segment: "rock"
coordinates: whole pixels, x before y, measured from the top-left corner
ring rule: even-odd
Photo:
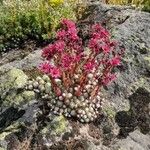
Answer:
[[[125,139],[118,141],[112,149],[114,150],[118,149],[117,150],[121,149],[124,150],[132,150],[130,149],[135,150],[149,150],[150,146],[149,148],[150,144],[149,146],[149,135],[145,135],[140,132],[140,131],[137,130],[129,134],[129,136]]]
[[[0,62],[0,74],[6,73],[8,71],[15,67],[15,68],[28,70],[33,69],[33,68],[38,66],[42,61],[41,56],[41,49],[39,49],[31,53],[25,57],[22,57],[24,58],[20,60],[20,58],[21,56],[17,56],[17,57],[16,59],[16,53],[17,53],[19,52],[12,51],[14,52],[10,52],[10,56],[11,55],[10,57],[8,53],[7,55],[9,56],[7,59],[7,56],[1,59]],[[21,50],[20,55],[22,55],[23,52]],[[12,60],[15,58],[15,59],[13,62]],[[8,59],[11,58],[11,60]],[[25,51],[24,53],[26,53]],[[18,57],[19,59],[17,59]],[[17,54],[18,55],[20,54]]]
[[[149,52],[150,44],[150,14],[132,9],[131,7],[111,6],[101,4],[97,1],[96,3],[90,3],[86,13],[78,24],[81,30],[80,33],[84,38],[86,44],[87,35],[90,25],[96,22],[100,22],[104,26],[110,30],[113,38],[117,40],[121,43],[121,47],[126,47],[125,56],[122,61],[122,65],[117,68],[116,70],[119,76],[117,80],[110,86],[101,90],[106,94],[108,99],[104,102],[106,117],[109,121],[100,118],[91,128],[90,132],[92,136],[89,135],[88,125],[81,124],[72,120],[68,121],[62,116],[56,116],[52,114],[52,119],[46,118],[50,111],[45,103],[39,105],[35,99],[34,92],[24,91],[20,91],[26,79],[26,75],[23,75],[23,72],[17,69],[13,69],[13,71],[6,73],[8,71],[15,67],[26,71],[34,68],[42,61],[41,56],[41,50],[37,50],[31,53],[27,56],[23,58],[15,59],[11,56],[11,61],[6,61],[6,57],[0,60],[0,71],[1,75],[0,80],[0,103],[1,107],[0,120],[1,134],[0,147],[6,148],[6,137],[8,137],[13,131],[16,138],[21,139],[19,135],[24,135],[18,125],[16,131],[9,127],[20,122],[25,124],[29,129],[28,124],[37,124],[38,128],[33,137],[31,135],[31,149],[37,149],[34,147],[48,149],[53,145],[57,149],[62,148],[96,150],[117,150],[121,149],[130,150],[130,149],[137,150],[148,150],[149,148],[149,115],[149,101],[143,100],[149,98],[150,80],[150,67],[149,63],[150,51]],[[125,133],[121,140],[118,137],[118,132],[121,128],[123,133]],[[15,72],[19,72],[18,74],[25,76],[22,82]],[[73,128],[74,134],[74,138],[70,137],[70,133]],[[67,143],[60,138],[64,135],[65,140],[69,140],[71,138]],[[14,143],[13,139],[9,138],[8,143]],[[6,129],[10,128],[11,132],[6,133]],[[10,75],[14,81],[9,82]],[[82,136],[79,131],[83,129],[84,129]],[[10,108],[14,104],[17,108]],[[37,117],[38,113],[43,115]],[[13,52],[10,54],[12,55],[17,52]],[[21,104],[25,101],[25,105]],[[30,101],[34,103],[27,103]],[[7,110],[4,106],[8,107]]]
[[[21,110],[19,110],[16,108],[11,107],[7,109],[2,113],[0,115],[0,147],[4,148],[5,149],[13,149],[15,144],[17,147],[17,149],[21,149],[19,147],[23,144],[27,145],[26,140],[30,141],[30,137],[29,139],[27,138],[31,136],[30,135],[30,132],[26,132],[26,130],[30,130],[33,132],[31,129],[31,126],[36,124],[37,118],[37,114],[39,110],[39,106],[35,103],[33,104],[27,106],[29,107],[24,108]],[[20,142],[18,139],[21,135],[22,137],[22,139],[25,139]],[[15,139],[15,141],[11,140],[15,138],[16,139],[17,137],[17,142]],[[19,109],[21,109],[20,107]]]
[[[105,88],[103,92],[108,92],[108,97],[107,103],[105,100],[104,106],[106,106],[106,113],[112,118],[119,117],[120,123],[116,121],[120,127],[124,125],[122,132],[129,133],[125,136],[128,140],[125,139],[126,142],[130,140],[129,144],[124,142],[123,146],[113,148],[113,144],[108,148],[111,150],[116,150],[123,149],[128,150],[131,144],[131,149],[136,149],[136,144],[134,140],[136,139],[136,133],[138,137],[142,137],[137,144],[137,149],[147,150],[149,146],[144,143],[148,143],[148,137],[150,140],[149,131],[149,115],[148,111],[149,102],[144,103],[145,99],[149,99],[148,94],[150,90],[150,69],[149,65],[150,49],[150,13],[147,13],[135,10],[131,7],[113,6],[106,5],[96,2],[94,3],[90,3],[85,13],[82,18],[78,23],[78,25],[81,29],[79,33],[86,41],[88,31],[92,24],[96,22],[100,22],[104,26],[111,31],[112,38],[120,42],[121,47],[125,47],[125,55],[122,61],[122,65],[117,68],[116,70],[119,76],[117,80],[110,86]],[[139,131],[134,134],[131,140],[129,137],[138,125],[140,132]],[[112,114],[108,109],[108,105],[112,106],[115,113]],[[93,149],[108,149],[102,145],[102,148],[100,145]],[[143,143],[142,143],[142,138],[144,138]],[[139,143],[143,144],[141,147]],[[121,140],[118,141],[121,143]],[[143,133],[147,135],[143,135]]]

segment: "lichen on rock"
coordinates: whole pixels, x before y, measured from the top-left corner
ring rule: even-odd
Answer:
[[[17,89],[22,88],[24,87],[28,79],[27,75],[21,70],[16,68],[11,69],[8,73],[8,76],[9,82],[13,82],[13,87]]]
[[[28,77],[22,70],[15,68],[12,69],[2,76],[0,78],[1,83],[0,84],[0,91],[1,105],[7,107],[11,106],[12,105],[19,105],[25,101],[29,101],[35,98],[34,92],[28,91],[24,91],[24,86],[25,86],[28,79]]]
[[[46,126],[46,127],[41,130],[41,133],[44,134],[48,134],[48,133],[52,135],[57,135],[58,136],[66,132],[67,130],[68,124],[69,126],[67,119],[62,115],[58,116],[55,116],[52,121],[51,123],[50,121],[50,124]]]

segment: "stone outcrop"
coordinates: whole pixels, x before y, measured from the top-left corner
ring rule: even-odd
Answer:
[[[98,118],[96,122],[89,124],[82,124],[73,120],[67,120],[61,116],[56,116],[49,112],[46,102],[37,99],[34,92],[24,90],[23,87],[28,78],[32,78],[39,74],[35,68],[41,61],[39,49],[20,59],[17,52],[13,51],[7,55],[11,57],[4,56],[0,62],[0,148],[11,150],[16,149],[38,149],[40,147],[43,149],[54,149],[91,150],[131,150],[149,150],[150,146],[149,142],[150,136],[150,115],[149,113],[150,109],[149,104],[150,106],[150,14],[148,13],[135,10],[129,7],[109,6],[97,2],[95,3],[90,3],[81,21],[77,22],[80,29],[80,35],[84,36],[86,44],[87,33],[90,25],[96,22],[100,22],[110,30],[112,34],[112,37],[120,41],[120,45],[125,48],[125,55],[122,61],[122,65],[117,68],[117,70],[119,77],[112,85],[103,89],[103,92],[106,96],[106,101],[103,110],[104,113]]]

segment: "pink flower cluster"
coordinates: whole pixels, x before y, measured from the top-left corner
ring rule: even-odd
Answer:
[[[112,73],[113,68],[121,64],[121,55],[119,50],[117,50],[118,45],[116,41],[112,41],[110,37],[110,33],[104,28],[99,24],[96,24],[92,26],[91,38],[89,40],[87,48],[89,49],[89,53],[87,54],[82,43],[82,39],[78,36],[78,31],[77,31],[75,23],[71,20],[63,19],[61,22],[61,30],[60,28],[56,35],[57,40],[52,44],[50,44],[42,50],[42,57],[47,61],[39,65],[39,67],[42,72],[50,76],[50,79],[53,80],[57,78],[61,79],[64,83],[64,86],[72,84],[71,79],[75,73],[76,75],[80,70],[80,79],[86,78],[89,73],[93,74],[95,78],[97,78],[99,82],[99,86],[106,85],[107,85],[116,78],[116,75]],[[87,81],[85,80],[84,80],[80,82],[82,84],[79,86],[84,86],[83,81]],[[101,74],[97,75],[97,73],[99,70]]]

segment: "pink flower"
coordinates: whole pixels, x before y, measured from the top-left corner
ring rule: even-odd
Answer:
[[[113,58],[109,61],[109,64],[113,66],[117,66],[120,65],[120,61],[121,63],[120,58],[120,57],[117,56]]]
[[[96,24],[92,26],[93,31],[94,29],[93,37],[100,38],[106,38],[110,36],[109,32],[99,24]]]
[[[56,52],[55,47],[55,46],[56,45],[50,44],[42,50],[42,57],[47,59],[47,60],[51,59]]]
[[[81,68],[81,78],[79,78],[79,82],[75,83],[75,84],[79,84],[80,88],[76,93],[80,95],[83,90],[87,80],[88,80],[87,76],[83,77],[86,74],[90,73],[94,74],[93,79],[98,79],[99,83],[104,86],[109,84],[111,82],[116,79],[116,75],[112,73],[112,69],[116,66],[120,65],[121,61],[121,57],[125,51],[120,50],[115,51],[117,47],[117,41],[111,41],[110,34],[107,29],[106,29],[99,24],[92,25],[92,31],[90,34],[91,37],[88,42],[89,43],[85,42],[85,46],[82,42],[82,39],[78,35],[78,30],[75,25],[73,21],[66,19],[61,20],[61,29],[57,32],[56,37],[54,44],[50,44],[42,50],[42,57],[49,62],[43,62],[45,63],[40,64],[39,68],[43,73],[48,74],[51,80],[58,78],[62,81],[62,86],[64,85],[67,90],[68,86],[76,86],[73,81],[71,83],[73,73],[80,73]],[[53,82],[53,92],[58,96],[62,94],[61,89],[65,87],[60,87],[60,85]],[[87,44],[91,51],[89,53],[85,53]],[[97,73],[96,70],[100,70]],[[66,82],[66,84],[63,83]]]
[[[42,72],[46,74],[50,74],[53,78],[57,78],[61,76],[61,72],[60,69],[54,66],[47,62],[40,64],[39,68]]]
[[[48,62],[43,62],[45,63],[41,63],[39,66],[40,71],[41,71],[46,74],[49,74],[50,70],[52,67]]]
[[[116,47],[118,43],[116,42],[118,41],[111,41],[109,45],[111,46],[109,47]]]
[[[55,67],[52,67],[50,70],[49,74],[54,78],[59,78],[61,76],[61,72],[59,68]]]
[[[83,47],[79,44],[78,43],[74,43],[72,46],[73,50],[74,48],[75,53],[81,53],[83,51]]]
[[[88,61],[84,66],[83,66],[85,71],[88,72],[92,71],[96,66],[96,62],[93,60]]]
[[[97,39],[101,39],[101,35],[97,32],[95,32],[92,34],[92,38]]]
[[[101,32],[101,37],[104,38],[108,38],[106,37],[110,36],[109,32],[105,29],[104,28]]]
[[[58,41],[56,41],[55,44],[55,48],[58,52],[62,52],[64,50],[65,46],[65,42],[60,40]]]
[[[104,53],[109,53],[111,49],[111,47],[110,46],[105,44],[105,45],[102,46],[102,49]]]
[[[74,41],[79,39],[79,37],[78,37],[76,28],[75,28],[71,27],[73,28],[68,28],[67,33],[69,39]]]
[[[97,39],[91,38],[93,39],[90,39],[88,46],[89,48],[93,50],[97,53],[98,53],[100,49],[99,48],[99,44]]]
[[[64,39],[66,35],[66,31],[65,30],[61,30],[57,32],[56,35],[57,38],[62,40],[63,39]]]
[[[111,82],[115,80],[116,79],[116,75],[114,74],[108,73],[102,80],[102,84],[106,86],[107,85]]]
[[[73,58],[71,55],[66,53],[67,54],[64,54],[61,60],[61,66],[65,69],[71,68],[70,67],[74,59]]]

